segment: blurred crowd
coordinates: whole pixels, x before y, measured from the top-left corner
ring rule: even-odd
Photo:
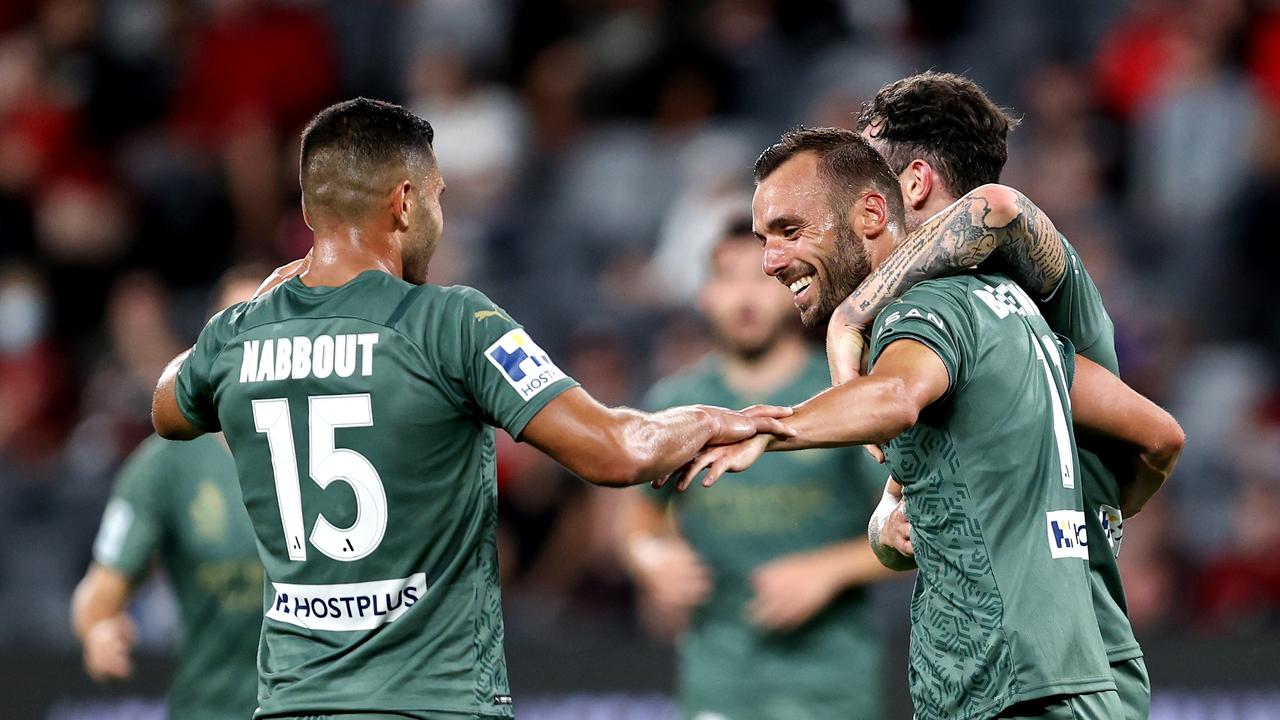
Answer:
[[[232,263],[278,264],[303,254],[310,241],[298,204],[297,134],[311,114],[332,101],[360,94],[401,102],[431,121],[446,183],[446,231],[431,281],[475,284],[525,324],[566,370],[606,403],[636,403],[652,381],[706,352],[708,339],[691,306],[710,242],[725,222],[749,209],[751,162],[780,132],[796,124],[851,126],[853,113],[882,83],[928,68],[967,73],[1021,117],[1004,177],[1046,210],[1082,253],[1116,322],[1125,379],[1171,409],[1187,430],[1188,447],[1171,487],[1128,526],[1120,559],[1138,634],[1167,630],[1239,633],[1280,625],[1280,314],[1269,309],[1270,266],[1280,255],[1268,213],[1280,208],[1280,2],[1233,0],[951,0],[80,0],[7,0],[0,4],[0,615],[0,642],[70,643],[66,598],[83,569],[115,469],[149,430],[149,393],[164,363],[193,340],[207,315],[210,285]],[[536,452],[503,438],[500,468],[504,577],[516,613],[629,612],[611,528],[619,494],[586,488]]]

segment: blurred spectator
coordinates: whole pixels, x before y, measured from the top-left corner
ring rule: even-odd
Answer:
[[[280,146],[318,110],[334,98],[338,86],[335,53],[324,18],[309,7],[266,0],[215,0],[208,22],[199,24],[191,44],[191,52],[175,102],[174,123],[181,135],[221,160],[238,223],[239,254],[246,259],[271,257],[268,241],[274,238],[283,203],[280,191]]]
[[[61,449],[70,410],[65,383],[65,361],[50,336],[51,313],[49,295],[42,279],[30,269],[20,266],[0,267],[0,455],[8,466],[19,465],[34,469],[47,462]]]

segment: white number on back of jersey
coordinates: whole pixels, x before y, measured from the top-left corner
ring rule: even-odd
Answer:
[[[1047,334],[1038,339],[1032,334],[1031,339],[1037,358],[1042,365],[1048,385],[1054,434],[1060,468],[1062,484],[1064,488],[1075,488],[1073,447],[1069,427],[1069,419],[1070,401],[1069,396],[1064,398],[1059,391],[1059,383],[1055,381],[1055,373],[1063,388],[1067,386],[1062,358],[1055,340]]]
[[[311,396],[309,404],[310,478],[324,489],[337,480],[348,483],[356,497],[356,519],[350,527],[338,528],[320,514],[308,541],[328,557],[341,561],[353,561],[367,556],[377,548],[384,536],[388,516],[386,495],[379,475],[367,458],[353,450],[336,447],[335,430],[341,427],[372,427],[372,403],[369,394]],[[288,555],[291,560],[304,561],[307,556],[300,484],[288,399],[279,398],[252,401],[256,431],[267,435],[278,502]]]

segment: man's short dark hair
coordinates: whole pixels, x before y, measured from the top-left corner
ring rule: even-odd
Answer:
[[[316,115],[307,125],[301,136],[300,181],[305,199],[312,205],[339,205],[357,200],[358,196],[369,191],[368,182],[377,171],[393,165],[408,165],[418,162],[435,163],[431,147],[435,133],[429,123],[403,107],[392,103],[360,97],[329,106]]]
[[[1007,135],[1020,122],[991,100],[980,86],[970,79],[959,75],[929,71],[890,83],[881,88],[872,100],[864,104],[856,124],[858,132],[873,125],[873,137],[882,143],[884,153],[896,175],[917,158],[927,161],[940,176],[951,194],[958,197],[983,184],[997,183],[1007,159]]]
[[[755,162],[754,175],[757,184],[764,180],[788,160],[802,153],[811,152],[818,157],[820,175],[826,183],[828,194],[836,211],[841,214],[847,211],[856,197],[866,189],[873,189],[886,198],[891,220],[901,221],[904,215],[904,208],[899,185],[885,158],[857,133],[844,128],[811,128],[799,127],[785,133],[778,142],[766,149]]]

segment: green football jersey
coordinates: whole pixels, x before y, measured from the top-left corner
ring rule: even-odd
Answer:
[[[888,473],[859,448],[768,453],[749,470],[726,478],[713,488],[682,493],[646,490],[655,501],[670,504],[681,532],[713,574],[713,591],[709,601],[695,611],[689,632],[680,640],[679,695],[686,717],[722,717],[731,720],[798,720],[821,717],[873,719],[881,715],[881,644],[868,591],[859,588],[844,592],[810,622],[789,633],[765,633],[748,620],[746,606],[753,596],[751,572],[770,560],[863,536]],[[652,410],[696,402],[736,408],[758,403],[787,405],[817,393],[831,385],[825,359],[815,352],[795,380],[764,397],[745,397],[726,386],[719,359],[711,357],[655,386],[647,401]]]
[[[1142,652],[1127,617],[1127,604],[1116,559],[1122,539],[1122,518],[1120,510],[1120,487],[1110,466],[1124,472],[1121,466],[1129,456],[1097,438],[1090,438],[1078,447],[1089,544],[1090,579],[1095,608],[1109,660],[1115,663],[1142,656]],[[1102,302],[1101,295],[1074,248],[1063,238],[1068,262],[1064,277],[1053,294],[1040,304],[1044,317],[1052,329],[1066,337],[1074,344],[1078,353],[1119,375],[1113,324]]]
[[[879,315],[873,327],[870,362],[899,338],[919,341],[935,351],[950,375],[948,391],[920,415],[918,423],[886,446],[890,470],[903,485],[919,571],[912,600],[909,683],[918,720],[965,720],[991,717],[1010,704],[1041,697],[1115,689],[1092,604],[1088,574],[1088,543],[1067,392],[1074,367],[1074,349],[1061,346],[1026,292],[1003,276],[973,273],[919,283]]]
[[[250,716],[256,704],[257,673],[255,659],[261,625],[263,572],[250,523],[242,504],[233,459],[221,440],[214,436],[204,436],[190,443],[169,442],[155,436],[145,440],[132,454],[119,473],[94,546],[95,562],[120,572],[135,583],[143,579],[156,556],[168,575],[180,608],[179,663],[169,694],[170,717],[200,720],[242,719]]]
[[[548,402],[574,385],[517,323],[479,292],[465,287],[414,286],[380,271],[367,271],[339,287],[308,287],[295,278],[259,298],[232,307],[211,319],[178,374],[178,403],[191,422],[206,431],[222,429],[234,454],[245,504],[254,527],[266,572],[265,615],[259,655],[259,716],[350,711],[445,712],[510,717],[496,549],[495,425],[516,437]]]

